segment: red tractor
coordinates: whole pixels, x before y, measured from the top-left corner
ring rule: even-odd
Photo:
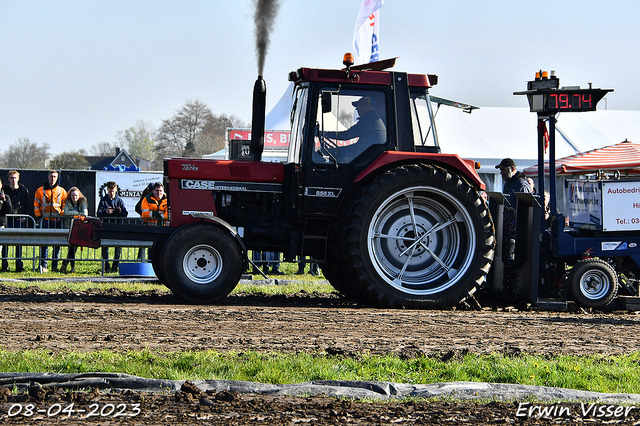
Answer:
[[[327,280],[343,295],[385,307],[446,308],[462,302],[484,283],[493,258],[495,242],[493,221],[480,192],[486,187],[477,174],[474,161],[461,159],[458,155],[440,153],[428,89],[437,83],[437,76],[388,71],[394,60],[355,66],[345,59],[346,68],[337,70],[302,68],[290,73],[289,80],[295,84],[292,104],[290,146],[286,163],[262,162],[266,88],[260,76],[254,86],[252,141],[246,143],[243,155],[249,159],[215,160],[175,158],[164,161],[164,176],[170,204],[170,226],[94,225],[93,238],[141,239],[154,241],[151,257],[156,276],[178,296],[193,303],[212,303],[225,298],[232,291],[249,265],[248,250],[280,252],[288,262],[308,255],[320,265]],[[74,226],[78,242],[80,227]]]

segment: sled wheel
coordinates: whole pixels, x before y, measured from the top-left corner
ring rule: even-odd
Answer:
[[[189,302],[205,304],[215,302],[223,299],[235,288],[241,277],[243,265],[241,251],[238,241],[234,238],[228,230],[216,226],[203,224],[197,224],[184,227],[174,233],[166,243],[161,256],[163,275],[169,288],[178,296]]]
[[[617,296],[618,284],[616,273],[613,267],[606,262],[600,259],[589,259],[579,262],[571,268],[568,279],[570,290],[575,300],[580,306],[588,308],[602,308],[608,305]]]
[[[393,169],[377,177],[361,191],[348,210],[343,223],[343,240],[345,245],[342,251],[357,292],[379,305],[391,307],[441,308],[456,305],[474,292],[484,282],[493,258],[495,242],[494,228],[487,206],[473,187],[457,175],[436,166],[420,164]]]

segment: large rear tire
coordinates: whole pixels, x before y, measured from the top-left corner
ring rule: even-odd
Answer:
[[[588,308],[605,308],[616,297],[618,289],[618,283],[616,271],[611,265],[600,259],[589,259],[579,262],[571,268],[568,278],[569,287],[574,299],[580,306]]]
[[[459,303],[472,294],[484,283],[494,255],[495,237],[493,224],[487,206],[473,187],[458,176],[439,167],[420,164],[393,169],[376,178],[360,192],[348,210],[343,225],[344,244],[342,252],[357,291],[376,304],[389,307],[407,307],[431,309],[451,307]]]
[[[162,258],[161,258],[165,243],[163,242],[154,242],[153,246],[149,250],[149,258],[151,261],[154,272],[160,283],[171,289],[167,283],[162,266]]]
[[[322,266],[322,270],[325,277],[334,288],[344,296],[349,299],[355,300],[359,297],[358,293],[354,287],[352,280],[350,280],[349,275],[344,273],[345,267],[337,256],[333,255],[338,251],[334,247],[330,247],[326,260]]]
[[[197,224],[184,227],[171,236],[161,254],[163,275],[167,282],[167,286],[177,295],[188,302],[204,304],[212,303],[224,299],[235,287],[240,280],[243,268],[242,253],[239,243],[227,230],[214,225],[202,224]]]

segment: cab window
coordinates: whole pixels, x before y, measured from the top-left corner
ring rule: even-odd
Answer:
[[[308,92],[308,87],[298,87],[295,95],[291,115],[291,126],[290,143],[287,161],[290,162],[300,162],[300,154],[302,143],[302,137],[305,125],[307,108]]]
[[[437,136],[432,118],[433,114],[431,103],[428,93],[424,92],[411,92],[411,104],[412,124],[414,139],[414,145],[417,147],[438,147]]]
[[[340,90],[329,88],[324,88],[319,95],[313,161],[317,163],[331,163],[342,164],[351,162],[370,147],[374,145],[386,144],[388,140],[385,92],[370,90]]]

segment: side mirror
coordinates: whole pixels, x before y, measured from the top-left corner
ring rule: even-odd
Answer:
[[[321,94],[321,98],[322,114],[326,113],[331,112],[332,108],[331,93],[329,92],[322,92]]]

